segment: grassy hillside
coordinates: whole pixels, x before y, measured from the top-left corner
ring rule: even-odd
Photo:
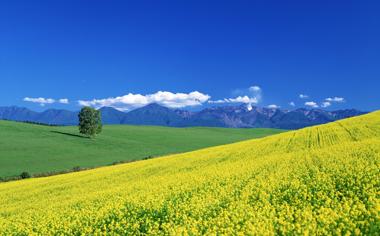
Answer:
[[[17,175],[24,171],[34,174],[38,173],[71,169],[76,166],[85,167],[92,167],[112,164],[117,161],[139,160],[151,156],[158,156],[189,151],[207,147],[229,143],[278,133],[283,131],[272,129],[234,129],[212,128],[177,128],[138,126],[105,126],[102,134],[93,140],[78,136],[77,127],[51,127],[5,121],[0,121],[0,178]]]
[[[31,179],[0,184],[0,232],[6,235],[13,234],[36,233],[44,235],[51,234],[101,234],[102,232],[137,235],[142,233],[153,234],[229,234],[236,233],[259,235],[288,234],[305,234],[316,235],[337,234],[378,235],[380,226],[380,111],[370,114],[337,122],[258,139],[144,161],[45,178]]]

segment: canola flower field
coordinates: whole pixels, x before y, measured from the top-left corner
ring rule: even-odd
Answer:
[[[56,176],[4,183],[0,183],[0,234],[7,235],[220,235],[379,235],[380,229],[380,111],[369,114],[332,123],[257,139],[149,160]]]

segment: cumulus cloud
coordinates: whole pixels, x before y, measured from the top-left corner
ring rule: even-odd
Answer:
[[[333,102],[340,103],[345,102],[345,99],[342,97],[332,97],[332,98],[330,97],[328,98],[326,98],[325,101],[329,102]]]
[[[262,90],[259,86],[255,85],[243,90],[235,90],[240,92],[238,93],[246,93],[239,96],[231,98],[226,98],[218,100],[211,100],[207,102],[209,103],[215,104],[232,103],[242,103],[247,104],[247,108],[248,110],[252,110],[252,104],[258,104],[261,100],[262,94]]]
[[[46,98],[40,97],[36,98],[26,97],[23,100],[23,101],[28,102],[36,103],[42,106],[45,106],[47,104],[59,103],[64,104],[68,104],[69,102],[70,101],[66,98],[64,98],[56,100],[51,98]]]
[[[253,104],[257,104],[259,102],[257,98],[255,97],[241,96],[239,96],[235,98],[227,98],[219,100],[211,101],[208,102],[211,103],[218,104],[223,103],[240,103]]]
[[[41,105],[41,106],[45,106],[46,104],[50,104],[55,103],[55,100],[51,98],[41,98],[43,97],[35,98],[26,97],[22,100],[26,102],[28,102],[37,103]]]
[[[330,106],[331,106],[331,102],[326,101],[322,103],[321,106],[321,107],[326,108]]]
[[[69,104],[69,100],[66,98],[62,98],[64,99],[59,99],[58,102],[62,104]]]
[[[268,104],[268,108],[272,109],[276,109],[281,108],[277,105],[273,104],[269,105]]]
[[[254,92],[260,92],[261,90],[261,88],[259,86],[255,85],[256,86],[251,86],[249,89],[249,91]]]
[[[97,108],[108,106],[116,108],[120,110],[126,111],[135,108],[141,107],[151,103],[156,103],[172,108],[181,108],[189,106],[194,106],[201,105],[209,100],[210,96],[206,94],[196,91],[189,93],[175,93],[164,91],[158,91],[157,93],[144,95],[138,94],[134,94],[130,93],[126,95],[117,97],[112,97],[103,99],[83,100],[78,101],[79,105],[84,106],[91,106]]]
[[[295,107],[296,106],[294,102],[293,101],[289,103],[290,106]]]
[[[35,98],[25,97],[23,100],[27,102],[40,103],[50,104],[55,102],[55,100],[50,98],[41,98],[43,97]]]
[[[305,94],[301,94],[300,93],[299,98],[304,99],[310,98],[309,97],[309,96]]]
[[[319,107],[317,103],[313,101],[309,101],[311,102],[305,102],[305,106],[307,106],[313,108],[318,108]]]

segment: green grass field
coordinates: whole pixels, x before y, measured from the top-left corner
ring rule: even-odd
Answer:
[[[104,126],[103,132],[94,140],[78,136],[78,127],[52,127],[5,121],[0,121],[0,177],[9,177],[18,175],[24,171],[34,174],[56,171],[68,170],[78,166],[84,168],[108,165],[118,161],[139,160],[151,156],[160,156],[169,154],[185,152],[207,147],[235,142],[248,139],[262,137],[284,131],[273,129],[236,129],[214,128],[175,128],[148,126],[128,126],[124,125]]]

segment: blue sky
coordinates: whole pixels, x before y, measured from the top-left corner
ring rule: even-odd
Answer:
[[[328,109],[353,108],[368,110],[380,109],[380,4],[376,1],[191,1],[82,1],[78,0],[54,1],[26,1],[10,0],[0,2],[0,106],[17,105],[34,109],[61,108],[76,110],[83,104],[97,106],[108,105],[127,110],[151,102],[158,102],[173,107],[199,107],[220,104],[231,104],[238,101],[259,106],[277,105],[283,108],[301,107],[324,106]]]

